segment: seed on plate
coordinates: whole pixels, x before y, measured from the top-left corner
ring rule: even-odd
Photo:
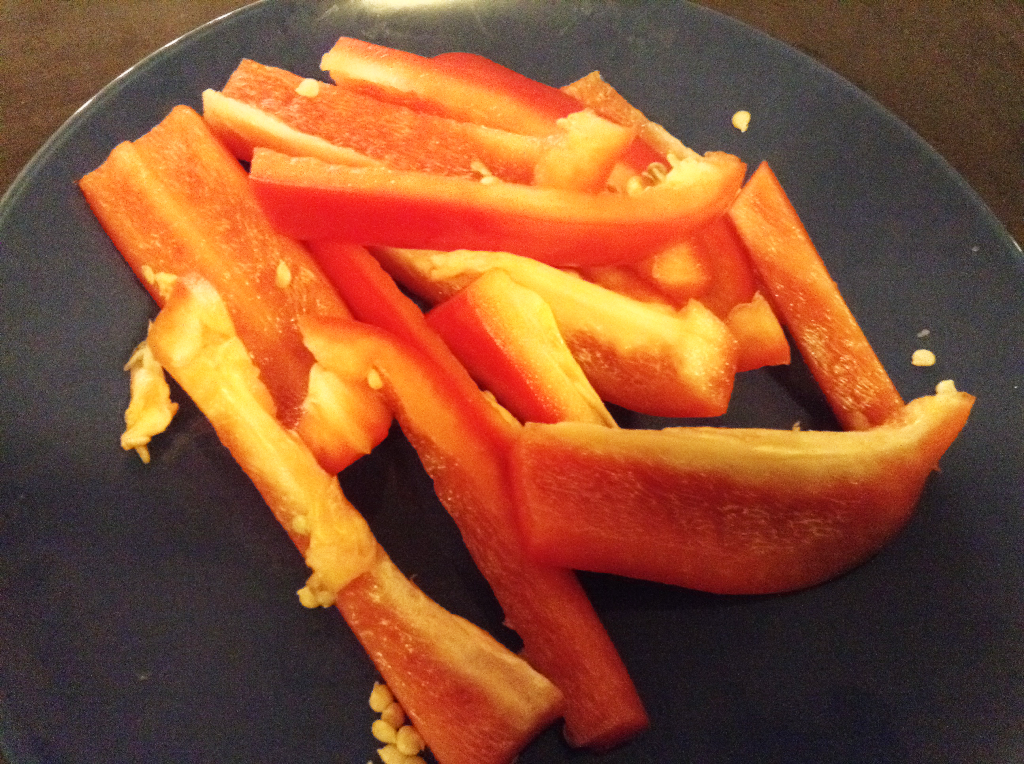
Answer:
[[[927,349],[922,348],[914,351],[911,361],[913,365],[922,367],[933,366],[936,362],[936,357],[934,353]]]
[[[369,698],[369,704],[372,710],[378,713],[382,712],[395,700],[389,688],[384,684],[379,682],[375,682]]]

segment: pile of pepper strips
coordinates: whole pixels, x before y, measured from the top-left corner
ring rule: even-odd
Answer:
[[[521,425],[494,405],[364,244],[397,274],[406,261],[407,287],[445,295],[442,249],[507,250],[550,267],[572,267],[581,289],[633,284],[608,299],[637,300],[634,276],[704,264],[704,277],[671,281],[694,326],[715,327],[702,358],[713,384],[685,387],[691,410],[725,409],[734,371],[759,365],[739,360],[779,335],[778,318],[793,338],[844,428],[875,433],[853,457],[855,464],[885,463],[886,471],[849,471],[851,480],[883,482],[895,472],[909,489],[899,496],[872,487],[871,514],[840,527],[826,545],[830,550],[858,536],[868,540],[845,558],[796,576],[792,558],[768,559],[774,579],[750,583],[764,591],[808,585],[861,561],[894,534],[909,515],[925,478],[966,420],[972,397],[949,391],[905,406],[850,314],[771,171],[763,165],[741,189],[745,167],[727,154],[696,155],[640,114],[594,74],[559,92],[468,53],[425,58],[344,38],[323,58],[335,87],[244,62],[223,91],[203,94],[206,120],[180,106],[143,138],[120,146],[80,185],[114,243],[162,308],[148,339],[155,355],[203,411],[304,554],[312,570],[306,599],[338,606],[440,762],[506,762],[560,714],[570,743],[599,749],[619,744],[646,726],[647,716],[615,650],[573,575],[528,537],[530,507],[551,500],[529,466],[561,437],[558,425]],[[431,602],[394,568],[331,476],[384,438],[393,414],[416,449],[524,647],[523,660]],[[560,452],[569,463],[591,464],[576,476],[582,491],[588,469],[601,469],[606,479],[693,485],[685,464],[630,461],[607,420]],[[724,461],[705,493],[785,506],[787,499]],[[764,294],[760,336],[728,321],[743,298],[721,299],[730,289],[750,302]],[[848,449],[840,439],[816,444],[800,436],[844,433],[778,434],[821,463]],[[397,122],[379,123],[376,133],[350,127],[368,99]],[[768,523],[760,538],[809,556],[816,550]],[[551,306],[582,365],[587,333]],[[800,499],[825,513],[843,486],[830,484]],[[768,463],[753,435],[740,445],[740,463]],[[660,362],[644,360],[615,384],[632,387]],[[733,256],[717,258],[707,244],[725,236]],[[737,246],[748,268],[714,268],[718,260],[736,263]],[[714,524],[714,502],[692,510]],[[332,117],[346,98],[357,104],[342,118]],[[726,273],[748,273],[740,290]],[[693,373],[682,358],[669,373]],[[446,140],[424,140],[409,124]],[[703,588],[716,589],[713,562]],[[654,495],[639,493],[635,513]],[[541,286],[562,277],[542,271]],[[765,543],[739,552],[757,557]],[[276,82],[261,93],[252,81]],[[628,368],[630,358],[603,359]],[[606,355],[627,344],[600,346]],[[252,162],[248,178],[237,160]],[[729,534],[710,543],[731,546]],[[584,453],[599,440],[604,452]]]

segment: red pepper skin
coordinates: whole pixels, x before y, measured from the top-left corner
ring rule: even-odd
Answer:
[[[546,114],[551,121],[550,132],[554,132],[557,120],[588,106],[563,90],[539,82],[477,54],[462,52],[448,52],[435,56],[432,61],[443,65],[447,71],[457,76],[461,74],[472,78],[492,89],[499,100],[514,99],[526,108],[531,106],[536,111],[539,121]],[[657,152],[641,140],[634,140],[624,159],[637,172],[643,171],[653,162],[666,162],[666,154]],[[634,126],[629,123],[603,115],[620,125]],[[515,131],[513,126],[505,128]]]
[[[730,209],[729,215],[749,252],[754,266],[776,313],[794,341],[843,428],[849,430],[865,429],[884,423],[903,409],[903,401],[835,284],[781,185],[767,163],[763,163],[750,178]]]
[[[894,537],[910,517],[927,478],[965,423],[975,398],[952,390],[912,401],[890,422],[862,432],[835,432],[682,427],[663,430],[614,430],[581,423],[527,424],[510,458],[526,548],[538,561],[650,580],[721,594],[767,594],[813,586],[859,565]]]
[[[543,88],[524,87],[522,75],[506,70],[501,77],[493,76],[493,67],[481,67],[478,59],[455,58],[455,62],[433,59],[343,36],[322,58],[321,67],[337,82],[366,81],[401,94],[412,94],[438,108],[442,108],[453,118],[523,134],[544,137],[554,132],[556,119],[584,107],[569,96],[554,95]],[[481,76],[481,68],[486,68],[491,76]]]
[[[383,390],[402,428],[433,480],[437,495],[459,527],[467,547],[502,606],[508,625],[521,635],[526,659],[561,689],[567,701],[565,734],[571,745],[602,749],[615,746],[648,726],[648,719],[627,671],[575,576],[568,570],[535,563],[525,555],[519,537],[506,463],[507,453],[519,429],[479,393],[467,397],[463,388],[425,354],[378,328],[355,322],[309,318],[301,324],[306,342],[320,363],[330,370],[333,352],[362,352],[384,382]]]
[[[462,396],[470,400],[479,395],[479,390],[465,369],[435,330],[429,326],[420,308],[400,290],[393,278],[385,272],[377,260],[363,247],[336,240],[318,240],[309,242],[309,248],[325,273],[356,319],[388,331],[392,335],[418,349],[443,369],[449,381],[458,387]]]
[[[551,309],[539,294],[515,283],[504,270],[496,269],[484,274],[467,287],[429,312],[426,321],[441,337],[474,378],[516,417],[525,422],[588,421],[613,427],[617,424],[589,382],[561,335]]]
[[[619,124],[638,127],[640,142],[646,144],[648,151],[663,159],[671,154],[681,159],[695,153],[661,126],[648,120],[646,116],[632,105],[610,85],[603,80],[599,72],[595,71],[560,89],[600,115]]]
[[[395,248],[374,248],[374,253],[386,270],[413,292],[435,303],[447,298],[487,271],[501,267],[519,284],[541,295],[551,307],[563,337],[601,399],[638,412],[667,417],[718,416],[726,412],[733,387],[737,356],[736,341],[723,321],[693,299],[679,313],[669,313],[615,293],[536,260],[505,253],[460,251],[439,253]]]
[[[481,55],[467,52],[445,52],[430,59],[451,77],[477,82],[493,93],[496,100],[512,98],[524,108],[528,108],[539,116],[546,116],[553,128],[556,120],[585,107],[578,100],[556,88],[537,81]]]
[[[431,601],[393,565],[358,512],[343,496],[337,479],[317,465],[311,452],[271,415],[268,393],[244,346],[238,339],[220,297],[207,283],[190,275],[178,280],[172,295],[151,326],[148,339],[152,350],[210,420],[218,436],[251,480],[315,572],[303,592],[307,606],[333,601],[440,762],[447,764],[507,764],[541,730],[560,716],[565,699],[553,684],[485,632]]]
[[[724,214],[696,233],[690,240],[699,258],[710,265],[712,275],[708,290],[700,296],[701,302],[719,316],[724,318],[734,306],[751,301],[758,287],[758,281],[745,246],[738,236],[730,220]]]
[[[119,144],[101,166],[81,178],[80,186],[94,212],[121,254],[159,306],[166,300],[149,274],[162,272],[182,276],[189,272],[201,274],[221,293],[241,337],[253,355],[284,419],[293,421],[306,393],[306,382],[313,359],[303,345],[294,322],[296,315],[307,310],[348,316],[348,312],[324,278],[306,248],[275,232],[266,220],[248,187],[245,172],[209,131],[200,116],[186,106],[176,107],[152,130],[135,141]],[[275,287],[276,271],[283,261],[294,275],[306,268],[313,276],[286,290]]]
[[[372,167],[348,167],[329,164],[313,158],[292,158],[268,150],[256,149],[249,174],[256,196],[279,231],[298,239],[334,238],[362,244],[442,250],[469,249],[512,252],[557,265],[591,265],[639,259],[687,235],[721,214],[733,201],[746,167],[733,155],[712,153],[702,160],[692,181],[672,188],[666,182],[635,196],[612,193],[593,194],[504,183],[484,184],[466,179]]]
[[[414,586],[382,552],[377,564],[338,593],[337,607],[438,761],[442,764],[508,764],[536,735],[560,717],[565,704],[563,695],[554,685],[474,625],[444,610]]]
[[[376,86],[377,97],[387,97],[388,90],[397,102],[460,120],[530,136],[544,137],[557,132],[557,119],[587,107],[571,95],[527,77],[479,55],[460,52],[446,53],[430,58],[342,36],[322,59],[321,66],[338,83],[368,83]],[[625,158],[635,170],[644,170],[652,161],[665,161],[665,156],[637,140]]]
[[[788,365],[791,360],[791,349],[784,331],[768,301],[760,292],[756,292],[749,301],[735,305],[726,316],[725,322],[730,331],[736,339],[738,352],[736,372],[753,370],[767,366],[780,365]]]
[[[221,91],[204,91],[204,116],[214,131],[242,161],[250,161],[255,144],[293,155],[308,155],[343,164],[368,165],[376,164],[479,179],[474,163],[482,162],[494,176],[513,182],[529,183],[543,147],[541,140],[420,112],[349,88],[317,82],[315,95],[303,95],[299,91],[304,78],[287,71],[243,58]]]

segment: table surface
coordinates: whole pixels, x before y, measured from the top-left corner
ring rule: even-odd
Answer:
[[[908,0],[886,3],[804,0],[705,0],[704,4],[771,34],[821,61],[885,105],[928,141],[975,189],[1018,242],[1024,239],[1024,4],[1019,0]],[[92,94],[142,57],[195,26],[246,4],[235,0],[69,0],[54,2],[4,0],[0,5],[0,163],[0,191],[5,190],[43,142]]]
[[[841,0],[707,0],[704,4],[765,31],[816,58],[881,102],[927,140],[975,189],[1017,241],[1024,241],[1024,5],[1020,0],[909,0],[887,3]],[[5,191],[39,147],[80,105],[112,79],[147,54],[194,27],[244,4],[235,0],[69,0],[54,2],[1,0],[0,5],[0,161],[0,192]]]

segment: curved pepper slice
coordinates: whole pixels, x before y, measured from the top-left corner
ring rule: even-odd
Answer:
[[[459,383],[463,397],[475,397],[479,391],[466,370],[454,355],[437,332],[429,326],[420,307],[403,293],[394,280],[364,247],[335,240],[318,240],[309,242],[309,247],[338,293],[349,307],[354,317],[360,321],[381,328],[425,354],[443,369],[449,381]]]
[[[634,196],[608,192],[595,194],[498,182],[487,184],[461,178],[372,167],[352,167],[329,164],[309,157],[293,158],[268,150],[256,149],[250,169],[252,186],[268,217],[280,231],[296,239],[334,238],[361,244],[449,250],[458,248],[508,251],[558,265],[584,265],[626,261],[644,257],[700,228],[729,207],[742,183],[746,166],[733,155],[713,152],[702,158],[682,160],[663,182]]]
[[[212,285],[191,273],[179,278],[165,306],[151,324],[147,342],[157,360],[195,402],[245,473],[249,476],[277,518],[299,548],[313,572],[300,597],[307,606],[332,604],[336,593],[372,566],[379,548],[365,520],[343,496],[336,477],[322,469],[304,443],[275,419],[270,395],[235,328],[222,299]]]
[[[637,127],[640,138],[650,149],[664,158],[671,154],[680,159],[695,153],[673,136],[661,125],[650,121],[643,113],[631,104],[609,84],[605,82],[598,71],[594,71],[582,78],[561,88],[562,92],[590,108],[602,116],[619,124]]]
[[[528,424],[512,453],[511,463],[525,545],[538,561],[662,582],[721,594],[761,594],[791,590],[818,584],[861,563],[892,539],[911,516],[927,478],[966,422],[975,398],[943,384],[937,394],[913,400],[888,423],[861,432],[836,432],[711,428],[671,428],[663,430],[614,430],[584,423]]]
[[[251,353],[274,400],[279,419],[309,436],[321,465],[337,473],[386,437],[392,416],[362,387],[337,383],[332,391],[308,385],[314,360],[301,341],[295,318],[304,313],[347,316],[351,315],[304,245],[275,232],[253,196],[245,171],[213,135],[204,120],[191,108],[179,105],[138,141],[120,143],[100,167],[82,177],[80,186],[92,210],[129,266],[160,306],[165,302],[167,289],[178,276],[195,272],[213,285],[224,302],[242,341]],[[321,408],[337,408],[339,402],[361,414],[344,432],[328,431]]]
[[[339,84],[368,88],[377,98],[388,98],[414,108],[477,124],[530,136],[543,137],[556,133],[558,120],[585,107],[576,98],[558,89],[530,78],[480,55],[463,52],[449,52],[430,58],[342,36],[322,59],[321,66]],[[666,159],[640,141],[633,141],[625,159],[636,172],[644,170],[650,163]]]
[[[773,365],[788,365],[791,360],[791,349],[785,333],[768,300],[758,290],[749,301],[735,305],[726,316],[725,322],[730,331],[736,339],[738,349],[737,372],[747,371]]]

